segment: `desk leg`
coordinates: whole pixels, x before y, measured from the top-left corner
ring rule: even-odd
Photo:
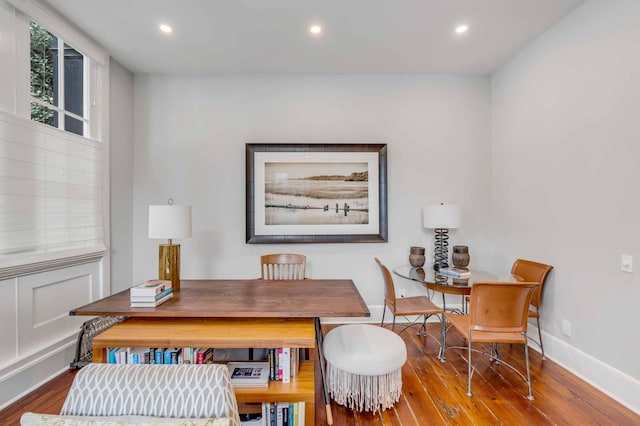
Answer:
[[[329,425],[333,425],[333,421],[331,409],[330,404],[330,399],[328,390],[327,385],[326,376],[326,372],[323,353],[323,337],[321,325],[319,317],[316,317],[314,323],[315,321],[315,329],[318,352],[319,362],[321,373],[322,386],[324,395],[325,409],[326,407],[327,423]]]

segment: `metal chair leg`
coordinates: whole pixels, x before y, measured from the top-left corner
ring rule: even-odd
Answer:
[[[528,392],[528,397],[527,397],[529,400],[533,400],[531,385],[530,373],[529,362],[528,349],[528,345],[525,340],[525,356],[526,364],[527,378]]]
[[[472,396],[471,389],[472,368],[472,355],[471,342],[472,341],[468,340],[468,390],[467,394],[470,398]]]
[[[441,324],[441,334],[440,351],[438,357],[442,363],[446,361],[445,353],[446,349],[446,320],[443,313],[440,318]]]
[[[417,333],[419,335],[423,333],[426,339],[427,334],[426,329],[426,325],[427,317],[429,317],[425,314],[423,314],[423,322],[421,327]]]
[[[383,313],[381,322],[381,326],[382,328],[384,324],[384,320],[386,311],[386,303],[383,308]]]
[[[545,356],[542,340],[540,324],[539,320],[539,316],[537,317],[536,318],[537,326],[539,338],[539,343],[541,351],[541,359],[544,360],[546,359]]]

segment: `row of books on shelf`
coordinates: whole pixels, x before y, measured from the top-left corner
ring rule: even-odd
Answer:
[[[278,426],[305,426],[305,401],[291,403],[287,402],[268,402],[262,403],[262,412],[258,415],[254,416],[254,420],[250,422],[242,422],[243,425]]]
[[[284,347],[282,348],[269,348],[267,354],[267,360],[269,367],[269,380],[280,381],[284,383],[289,383],[291,377],[295,377],[299,368],[300,360],[299,353],[299,349]]]
[[[119,364],[207,364],[220,361],[214,359],[214,348],[196,348],[192,347],[176,348],[111,348],[107,349],[108,353],[108,363]]]
[[[130,297],[131,307],[156,307],[173,297],[173,290],[171,280],[149,280],[130,289]]]
[[[205,362],[204,351],[201,351],[197,348],[109,348],[107,362],[111,364],[201,364],[213,362],[212,351],[209,362]],[[202,352],[199,360],[197,353]]]
[[[296,376],[299,368],[299,348],[270,348],[267,352],[267,361],[229,362],[230,373],[234,386],[268,386],[268,380],[290,383],[290,378]],[[186,347],[184,348],[107,348],[107,362],[113,364],[207,364],[220,361],[215,359],[215,348],[200,348]]]

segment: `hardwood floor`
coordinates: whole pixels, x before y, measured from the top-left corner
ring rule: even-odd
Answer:
[[[415,331],[408,330],[401,334],[407,346],[408,359],[403,368],[403,394],[394,408],[375,415],[368,413],[356,413],[332,402],[332,410],[335,426],[386,425],[505,425],[640,425],[640,416],[610,398],[549,360],[542,361],[538,352],[530,350],[531,371],[534,401],[526,399],[526,385],[522,379],[506,367],[490,363],[486,360],[481,361],[472,381],[473,397],[466,396],[467,363],[465,350],[447,350],[447,362],[441,363],[436,357],[438,350],[437,344],[430,338],[425,348],[424,339],[416,335]],[[70,370],[0,412],[0,425],[18,425],[21,414],[27,411],[58,414],[76,372]],[[501,345],[500,358],[524,369],[524,350],[521,345]],[[326,424],[322,391],[317,388],[316,418],[318,426]],[[450,332],[447,339],[449,345],[463,344],[462,338],[454,332]],[[437,324],[429,324],[430,332],[437,334]],[[323,326],[325,333],[333,326]]]

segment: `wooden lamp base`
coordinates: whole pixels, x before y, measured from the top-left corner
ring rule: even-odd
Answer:
[[[164,280],[171,280],[173,291],[176,292],[180,290],[180,244],[161,244],[159,247],[159,279]]]

